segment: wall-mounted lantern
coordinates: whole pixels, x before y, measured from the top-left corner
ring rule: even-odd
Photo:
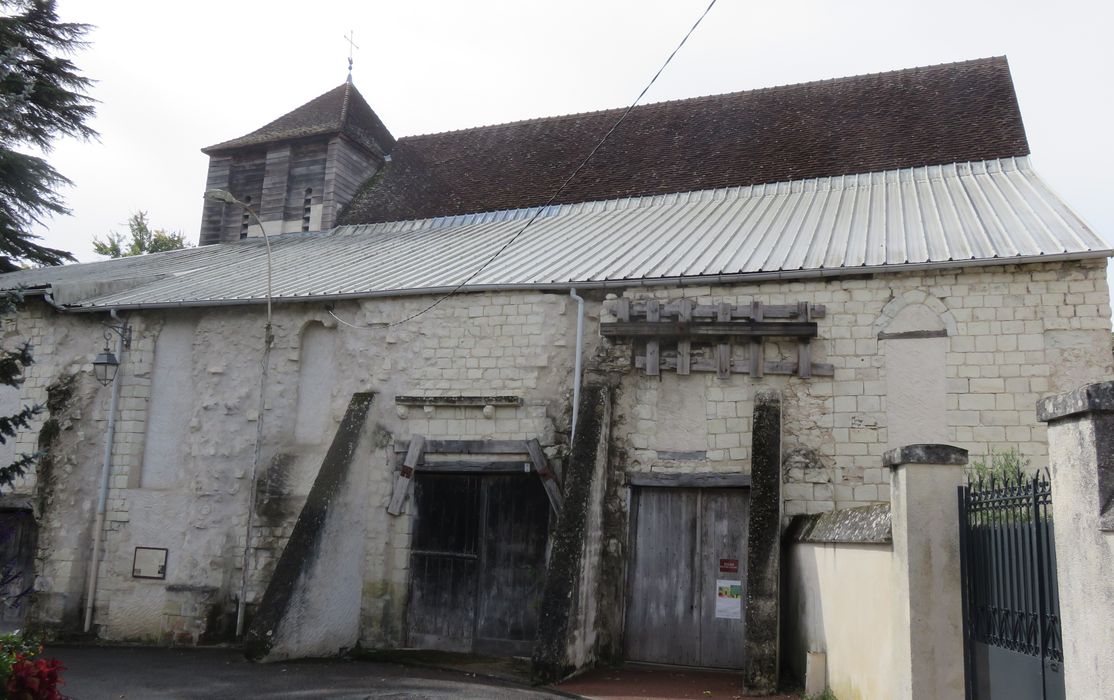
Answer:
[[[131,328],[126,322],[122,322],[119,326],[107,324],[104,333],[105,345],[103,349],[96,357],[93,362],[94,374],[96,378],[102,385],[107,386],[113,382],[117,374],[120,362],[115,353],[110,350],[109,342],[112,338],[113,333],[119,335],[123,342],[124,349],[130,348]]]
[[[93,362],[94,372],[95,377],[102,385],[106,386],[112,383],[117,373],[119,366],[119,360],[112,351],[111,353],[106,340],[106,344],[102,352],[97,355]]]

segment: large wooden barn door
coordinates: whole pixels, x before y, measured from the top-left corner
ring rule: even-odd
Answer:
[[[422,648],[506,655],[527,655],[531,652],[537,628],[538,610],[544,577],[550,506],[542,484],[534,474],[462,475],[417,472],[414,488],[416,517],[411,556],[411,584],[408,611],[409,645]]]
[[[627,659],[633,661],[722,668],[741,668],[743,664],[743,635],[742,600],[745,595],[746,534],[749,491],[740,489],[664,488],[641,487],[634,490],[633,562],[630,569],[625,636]]]

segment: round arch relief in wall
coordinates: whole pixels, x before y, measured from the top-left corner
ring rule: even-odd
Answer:
[[[908,339],[955,336],[957,332],[956,324],[953,316],[939,299],[920,290],[910,290],[893,299],[885,305],[874,325],[874,329],[879,340],[896,339]]]

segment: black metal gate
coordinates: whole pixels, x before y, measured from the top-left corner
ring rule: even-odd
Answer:
[[[1063,663],[1050,483],[1039,475],[1028,477],[1019,474],[1016,478],[981,480],[959,488],[959,502],[965,648],[966,692],[968,700],[1065,699]]]

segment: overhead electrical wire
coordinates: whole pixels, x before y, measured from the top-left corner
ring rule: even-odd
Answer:
[[[587,155],[542,206],[538,208],[522,227],[515,231],[497,251],[456,286],[420,310],[398,321],[387,323],[372,324],[374,328],[355,325],[338,317],[330,306],[327,311],[334,319],[346,326],[360,330],[370,330],[394,327],[407,323],[421,316],[455,295],[496,260],[527,231],[534,222],[549,208],[593,158],[599,150],[634,109],[715,5],[717,0],[711,1],[639,94]]]

